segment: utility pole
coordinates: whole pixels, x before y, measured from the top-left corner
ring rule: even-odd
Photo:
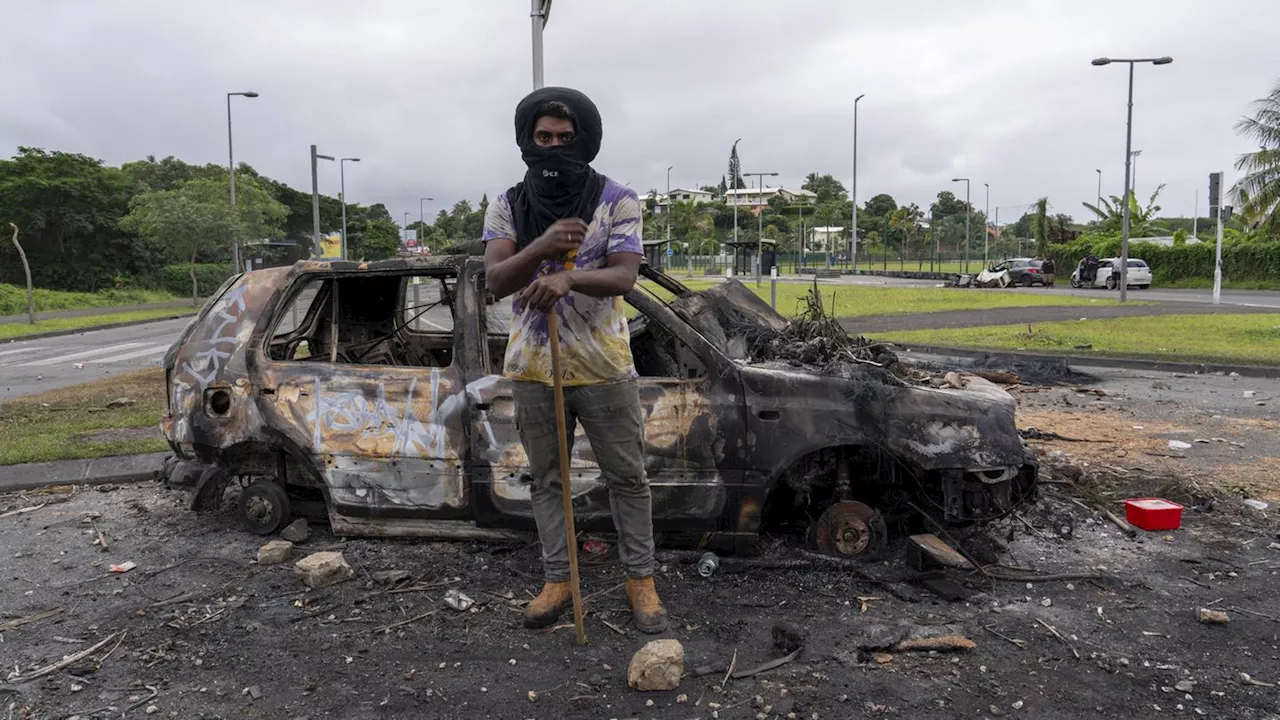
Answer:
[[[988,183],[984,183],[986,194],[984,217],[984,269],[990,267],[989,258],[988,246],[990,223],[990,187]]]
[[[1213,304],[1220,304],[1222,272],[1222,248],[1224,229],[1224,219],[1227,209],[1221,203],[1221,189],[1223,177],[1222,171],[1211,174],[1209,178],[1209,209],[1211,216],[1216,216],[1216,239],[1215,262],[1213,294]]]
[[[966,186],[965,219],[965,235],[964,260],[964,273],[969,274],[970,245],[971,245],[970,220],[971,216],[970,193],[970,178],[953,178],[952,182],[965,182]]]
[[[1193,230],[1192,237],[1196,239],[1198,231],[1198,188],[1195,195],[1195,203],[1193,215]]]
[[[339,158],[340,172],[340,194],[342,209],[342,231],[341,238],[340,259],[347,260],[347,228],[345,186],[345,162],[349,161],[354,162],[360,162],[360,158],[348,158]]]

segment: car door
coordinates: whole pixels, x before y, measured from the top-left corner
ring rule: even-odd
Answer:
[[[1104,260],[1099,262],[1097,271],[1093,285],[1094,288],[1105,288],[1107,284],[1107,280],[1111,275],[1113,271],[1113,266],[1111,260]]]
[[[736,485],[741,472],[718,468],[726,437],[741,437],[741,392],[727,393],[722,388],[737,381],[723,374],[712,377],[706,370],[706,346],[694,350],[668,326],[681,321],[668,310],[662,320],[641,313],[632,320],[633,348],[644,347],[649,354],[666,345],[667,359],[655,362],[642,353],[635,353],[640,398],[644,416],[646,474],[651,489],[653,522],[658,529],[690,529],[715,526],[724,510],[728,490]],[[510,381],[500,376],[505,336],[488,333],[486,374],[468,382],[473,412],[471,450],[468,469],[472,487],[473,510],[479,525],[532,525],[527,457],[520,441]],[[571,480],[575,520],[582,529],[610,529],[612,521],[608,493],[586,435],[580,425],[575,429],[571,463]],[[491,326],[494,313],[490,312],[484,322]]]
[[[451,277],[444,271],[417,276],[407,273],[353,273],[345,275],[301,276],[288,291],[260,362],[264,382],[260,405],[271,426],[308,457],[325,485],[332,512],[354,517],[455,518],[468,514],[467,489],[461,467],[466,444],[464,392],[452,324]]]

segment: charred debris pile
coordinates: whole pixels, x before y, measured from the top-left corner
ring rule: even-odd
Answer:
[[[823,298],[815,281],[801,301],[800,312],[781,330],[743,319],[737,323],[733,317],[726,318],[725,329],[730,336],[743,338],[753,362],[783,364],[814,369],[823,373],[845,376],[861,370],[856,366],[872,366],[892,369],[901,363],[888,344],[876,342],[859,335],[849,335],[834,316],[835,296],[831,293],[831,312],[826,311]]]

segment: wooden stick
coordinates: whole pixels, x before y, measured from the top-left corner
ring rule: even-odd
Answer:
[[[565,403],[561,372],[558,319],[554,305],[547,315],[553,386],[554,406],[559,445],[560,476],[570,568],[570,585],[577,645],[585,645],[587,641],[584,624],[583,604],[580,587],[577,556],[576,534],[573,510],[567,430],[565,416]]]
[[[1080,656],[1078,652],[1071,644],[1057,629],[1040,619],[1035,621],[1047,629],[1059,640],[1070,649],[1076,659],[1080,659]]]
[[[90,647],[74,654],[66,657],[59,661],[35,670],[25,675],[10,678],[9,682],[14,685],[19,685],[55,672],[65,667],[69,666],[90,655],[118,637],[123,638],[124,630],[111,635]]]
[[[0,624],[0,633],[6,632],[17,628],[27,624],[35,622],[55,616],[63,612],[63,608],[56,607],[51,609],[5,622]]]
[[[377,628],[375,628],[373,632],[377,633],[378,632],[387,633],[391,630],[400,627],[416,622],[434,614],[436,610],[432,610],[416,616],[412,618]]]

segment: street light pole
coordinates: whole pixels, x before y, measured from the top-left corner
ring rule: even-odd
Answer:
[[[313,231],[313,257],[318,259],[321,255],[320,214],[319,209],[318,176],[317,159],[333,161],[335,157],[317,154],[317,145],[311,144],[310,150],[312,189]]]
[[[986,194],[984,217],[984,268],[990,267],[988,248],[988,243],[990,227],[990,188],[988,183],[984,183]]]
[[[970,187],[971,183],[969,178],[953,178],[952,182],[965,182],[966,186],[966,195],[965,210],[966,210],[965,223],[964,273],[968,274],[969,270],[970,246],[971,242],[970,225],[971,208],[970,203]]]
[[[852,210],[851,219],[851,270],[856,276],[857,268],[857,168],[858,103],[866,94],[861,94],[854,99],[853,148],[853,171],[851,187]]]
[[[1157,58],[1123,59],[1097,58],[1091,62],[1096,66],[1103,66],[1116,62],[1127,63],[1129,67],[1126,135],[1124,191],[1123,195],[1121,260],[1120,277],[1120,302],[1127,300],[1127,274],[1130,222],[1130,196],[1131,192],[1130,175],[1132,156],[1132,123],[1134,67],[1137,63],[1150,63],[1154,65],[1164,65],[1172,62],[1172,57],[1164,56]]]
[[[768,172],[764,173],[741,173],[745,176],[756,176],[759,190],[757,198],[758,232],[757,244],[756,265],[755,272],[757,285],[761,282],[763,237],[762,229],[763,209],[764,205],[763,200],[763,177],[769,176],[772,177],[779,175],[777,172]]]
[[[1136,184],[1137,162],[1137,158],[1141,156],[1142,150],[1136,150],[1131,153],[1133,161],[1131,188],[1136,200]]]
[[[542,88],[544,84],[543,63],[543,32],[549,19],[551,0],[531,0],[532,42],[532,56],[533,86],[535,90]]]
[[[733,192],[734,229],[733,231],[734,253],[737,251],[736,244],[738,241],[738,227],[737,200],[738,196],[737,177],[731,177],[729,182],[730,188]],[[736,157],[736,147],[741,138],[739,138],[733,143],[733,147],[731,153],[731,157]],[[739,167],[731,168],[731,175],[741,175],[739,163]]]
[[[258,98],[258,93],[251,91],[237,92],[227,93],[227,117],[228,135],[229,169],[230,202],[234,211],[236,205],[235,172],[232,132],[231,97],[236,96],[251,98]],[[238,273],[241,269],[239,245],[233,231],[232,246],[233,263]]]
[[[424,203],[428,201],[433,201],[433,197],[428,197],[424,198],[420,198],[420,226],[419,231],[420,235],[418,240],[420,248],[425,246],[425,218]]]
[[[345,175],[344,164],[349,161],[354,162],[360,162],[360,158],[354,158],[348,157],[339,159],[340,171],[340,197],[342,208],[342,231],[341,238],[340,259],[347,260],[347,225],[346,212],[345,183]]]
[[[1097,200],[1097,206],[1100,210],[1102,205],[1101,201],[1102,171],[1099,169],[1094,170],[1097,174],[1098,179]]]

